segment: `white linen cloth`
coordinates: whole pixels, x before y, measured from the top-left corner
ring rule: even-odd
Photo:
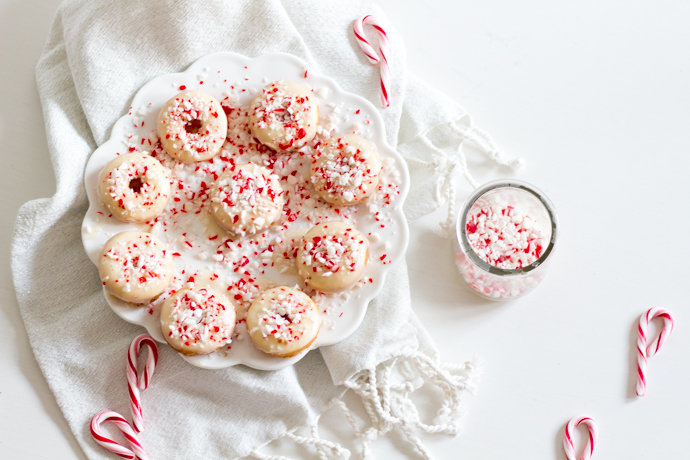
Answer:
[[[109,408],[129,417],[124,358],[128,343],[143,330],[118,318],[105,303],[97,271],[81,247],[80,224],[88,206],[82,174],[89,155],[106,140],[115,121],[127,111],[131,98],[142,85],[158,75],[182,71],[199,57],[213,52],[231,51],[252,57],[272,51],[289,52],[305,60],[313,70],[335,79],[347,91],[361,95],[380,108],[378,68],[370,66],[356,44],[351,27],[356,18],[369,13],[386,22],[378,7],[363,3],[298,0],[187,1],[179,0],[67,0],[59,9],[36,73],[44,112],[50,154],[56,174],[57,192],[52,198],[33,201],[22,206],[17,219],[12,256],[14,282],[19,304],[36,358],[78,442],[90,459],[114,458],[91,439],[88,428],[90,417]],[[321,413],[351,387],[362,396],[372,421],[367,439],[397,427],[428,457],[411,428],[454,434],[458,391],[471,387],[474,367],[469,363],[455,367],[466,372],[454,377],[439,363],[433,343],[411,310],[406,265],[400,262],[389,275],[383,292],[371,303],[361,327],[345,342],[310,353],[296,365],[276,372],[263,372],[241,366],[215,371],[198,369],[179,358],[169,347],[161,346],[161,358],[152,383],[142,395],[146,428],[140,438],[151,458],[234,458],[248,455],[256,448],[299,427],[315,423]],[[501,163],[496,147],[474,127],[463,109],[407,73],[403,40],[389,24],[392,72],[391,107],[382,110],[389,141],[412,163],[412,189],[405,208],[410,220],[432,211],[453,194],[451,175],[460,168],[468,177],[461,144],[468,140]],[[447,394],[436,421],[423,425],[407,398],[411,389],[419,386],[423,378],[442,387]],[[319,455],[347,455],[343,449],[315,437],[309,440],[320,448]],[[458,148],[449,155],[438,147]]]

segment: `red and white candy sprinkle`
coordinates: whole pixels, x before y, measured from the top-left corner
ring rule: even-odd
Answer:
[[[379,64],[380,74],[381,96],[381,102],[383,107],[390,107],[390,102],[389,98],[391,83],[391,73],[388,60],[389,50],[389,42],[387,34],[378,19],[371,15],[367,15],[354,21],[353,28],[356,39],[359,46],[364,53],[371,64],[374,65]],[[365,23],[371,25],[377,30],[379,39],[379,53],[378,55],[364,35],[364,27]]]
[[[567,460],[578,460],[575,451],[572,438],[572,434],[577,426],[581,424],[585,424],[589,431],[589,436],[584,450],[579,460],[590,460],[592,457],[598,434],[598,429],[596,423],[590,417],[577,417],[570,420],[566,426],[564,431],[563,446]]]
[[[92,436],[96,442],[108,450],[123,458],[130,460],[148,460],[149,458],[143,449],[137,435],[125,418],[113,411],[104,411],[94,416],[91,421],[90,428]],[[101,430],[101,425],[107,422],[111,422],[122,432],[131,448],[130,449],[121,445],[105,435]]]
[[[130,345],[127,356],[127,366],[126,370],[130,400],[130,404],[132,416],[133,428],[138,433],[143,431],[144,426],[141,401],[140,396],[140,390],[144,390],[148,387],[157,363],[158,357],[158,351],[156,342],[150,335],[142,334],[134,339]],[[139,353],[144,346],[148,347],[149,351],[142,375],[137,375],[137,362]]]
[[[646,380],[647,358],[655,355],[673,330],[674,322],[672,317],[668,311],[660,308],[651,308],[644,314],[640,318],[638,329],[637,349],[638,363],[638,370],[636,392],[638,396],[644,396],[646,392]],[[647,328],[650,321],[658,317],[663,318],[664,324],[659,336],[647,347]]]
[[[502,269],[516,269],[528,266],[533,263],[541,257],[545,244],[543,233],[535,221],[511,206],[482,208],[470,215],[465,226],[468,239],[473,250],[480,258],[489,264]]]

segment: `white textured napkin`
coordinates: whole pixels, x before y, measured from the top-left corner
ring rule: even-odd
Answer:
[[[19,305],[38,362],[78,442],[91,460],[113,458],[92,440],[87,426],[92,415],[109,408],[129,417],[124,358],[128,343],[143,330],[118,318],[106,304],[96,269],[81,248],[80,224],[88,206],[82,175],[89,155],[106,140],[115,121],[125,113],[134,94],[146,82],[159,75],[183,70],[201,56],[227,50],[249,56],[276,51],[291,53],[307,61],[313,70],[335,79],[347,91],[361,95],[380,107],[378,68],[370,66],[356,44],[351,27],[355,18],[371,13],[386,21],[378,7],[361,3],[296,0],[192,1],[178,0],[67,0],[59,9],[36,73],[44,111],[50,154],[56,173],[57,191],[54,197],[26,203],[19,212],[13,245],[12,266]],[[361,395],[372,416],[370,438],[398,427],[416,444],[411,428],[454,433],[458,391],[471,385],[472,364],[459,365],[465,376],[453,376],[439,362],[432,342],[411,310],[406,265],[400,262],[389,275],[383,292],[371,303],[361,327],[345,342],[310,353],[296,365],[276,372],[261,372],[241,366],[215,371],[194,368],[165,345],[152,384],[142,395],[146,428],[140,438],[151,458],[233,458],[247,455],[257,447],[297,427],[312,424],[329,405],[351,387]],[[415,78],[407,76],[403,41],[390,25],[392,79],[391,107],[382,110],[389,141],[412,163],[412,188],[405,210],[410,219],[430,212],[453,195],[452,173],[467,172],[461,145],[467,140],[492,157],[504,163],[491,141],[473,126],[462,109]],[[434,425],[423,425],[406,396],[423,378],[444,386],[447,394]],[[323,454],[344,455],[317,440]],[[386,379],[387,369],[394,369],[392,381]]]

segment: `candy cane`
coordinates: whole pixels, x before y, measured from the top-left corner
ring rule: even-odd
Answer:
[[[391,73],[388,60],[389,50],[389,42],[387,34],[378,20],[373,15],[368,15],[354,21],[353,30],[359,46],[364,53],[371,64],[375,65],[379,63],[381,92],[381,102],[384,108],[390,106],[389,96],[391,84]],[[379,38],[379,51],[380,57],[365,37],[364,32],[364,24],[370,24],[377,30]]]
[[[126,369],[130,400],[130,405],[134,430],[138,433],[144,430],[144,426],[142,408],[140,397],[140,389],[145,390],[148,386],[152,377],[158,358],[158,351],[156,342],[151,336],[143,334],[135,338],[130,345],[127,356],[127,369]],[[143,374],[138,377],[137,370],[137,365],[138,355],[143,346],[148,346],[149,351]]]
[[[577,460],[572,438],[572,433],[579,424],[584,423],[587,427],[589,431],[589,436],[580,460],[590,460],[592,457],[598,434],[598,429],[596,423],[590,417],[577,417],[570,420],[565,427],[563,441],[563,446],[567,460]]]
[[[638,396],[644,396],[646,392],[646,382],[647,358],[655,355],[673,330],[674,322],[672,317],[668,311],[660,308],[652,308],[642,315],[639,322],[637,346],[638,366],[638,371],[636,391]],[[657,317],[661,317],[665,321],[659,336],[647,347],[647,329],[649,322]]]
[[[126,459],[133,460],[148,460],[148,456],[144,451],[136,435],[144,429],[140,391],[147,388],[153,375],[158,358],[158,350],[156,341],[150,336],[145,334],[137,337],[132,341],[128,349],[126,371],[132,416],[133,426],[128,423],[126,419],[116,412],[110,411],[101,412],[93,417],[91,421],[91,433],[94,440],[108,450]],[[121,445],[104,435],[99,426],[106,422],[112,422],[119,428],[129,443],[131,450]],[[149,351],[142,375],[137,375],[137,365],[138,355],[143,346],[147,346]]]
[[[90,427],[91,433],[96,442],[108,450],[123,458],[130,460],[149,460],[148,456],[144,451],[138,439],[137,435],[127,421],[118,413],[111,411],[105,411],[96,415],[92,418]],[[116,425],[118,429],[122,432],[130,446],[131,450],[119,444],[105,435],[101,430],[101,425],[106,422],[110,422]]]

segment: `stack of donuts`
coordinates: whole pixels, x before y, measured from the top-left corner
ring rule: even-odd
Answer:
[[[100,257],[99,268],[101,280],[107,292],[128,303],[143,305],[153,301],[166,292],[160,313],[161,331],[171,347],[180,353],[191,356],[214,353],[230,342],[235,328],[236,308],[233,300],[211,285],[193,284],[177,290],[170,290],[175,268],[171,250],[153,234],[140,231],[124,231],[107,240]],[[280,220],[286,205],[285,192],[279,175],[263,165],[231,163],[210,187],[210,215],[233,238],[244,238],[265,231]],[[345,221],[327,220],[309,229],[298,244],[296,260],[298,271],[309,291],[328,295],[347,291],[359,283],[369,259],[368,241],[362,233]],[[323,322],[318,307],[310,295],[296,287],[278,286],[263,291],[254,299],[246,313],[246,327],[252,342],[262,352],[279,357],[292,357],[309,348],[316,338]],[[162,214],[171,198],[173,181],[169,170],[155,157],[135,151],[118,156],[105,167],[99,177],[99,192],[102,203],[115,218],[128,223],[148,223]],[[327,203],[344,207],[358,205],[377,189],[382,164],[375,144],[353,134],[332,136],[318,146],[311,158],[310,181],[318,197]],[[157,132],[164,151],[181,164],[211,161],[220,153],[228,133],[228,119],[219,101],[209,94],[199,91],[183,91],[168,101],[158,115]],[[256,94],[249,108],[249,127],[255,140],[272,151],[295,154],[315,138],[319,125],[319,108],[311,88],[304,84],[279,80],[269,84]]]

